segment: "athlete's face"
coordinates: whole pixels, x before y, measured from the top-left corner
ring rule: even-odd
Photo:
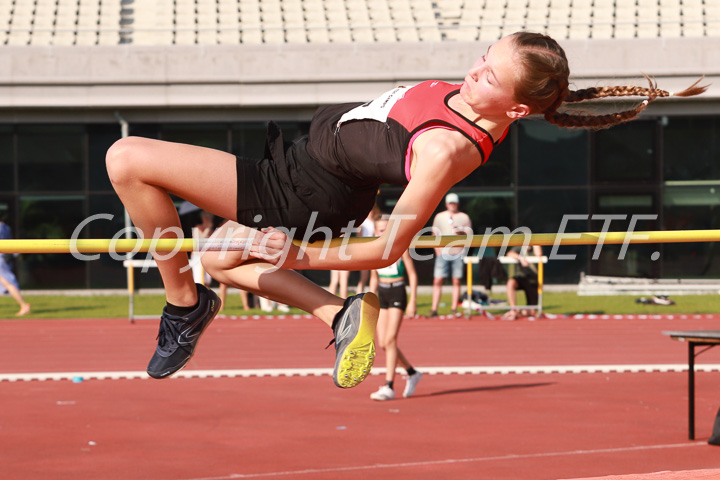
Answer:
[[[509,116],[514,119],[518,112],[522,112],[524,106],[519,104],[515,99],[514,90],[519,69],[515,62],[514,48],[510,37],[504,37],[489,48],[486,54],[479,59],[468,72],[461,87],[460,94],[462,100],[466,103],[479,115],[486,118],[502,116]]]

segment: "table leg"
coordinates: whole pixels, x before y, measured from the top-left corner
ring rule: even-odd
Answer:
[[[689,440],[695,440],[695,396],[694,365],[694,360],[695,342],[688,342],[688,411],[689,433]]]

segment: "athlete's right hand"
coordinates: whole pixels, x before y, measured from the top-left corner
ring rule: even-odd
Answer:
[[[284,232],[273,227],[268,227],[261,230],[259,235],[253,236],[249,249],[251,257],[265,261],[280,268],[292,269],[296,267],[300,250],[287,236]]]

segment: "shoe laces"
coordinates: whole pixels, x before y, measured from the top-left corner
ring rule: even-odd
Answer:
[[[158,341],[158,348],[163,349],[170,350],[177,346],[177,342],[176,339],[180,332],[180,326],[178,322],[174,322],[164,316],[162,316],[156,341]]]

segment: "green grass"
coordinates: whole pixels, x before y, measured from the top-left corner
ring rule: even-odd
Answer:
[[[607,296],[580,296],[572,292],[565,292],[557,293],[544,293],[543,304],[544,311],[548,313],[565,314],[654,314],[658,313],[667,314],[687,314],[720,313],[720,295],[695,295],[673,296],[669,297],[676,303],[669,306],[640,304],[635,302],[640,296],[625,295]]]
[[[613,296],[581,297],[572,292],[553,292],[544,294],[543,305],[545,313],[560,314],[683,314],[720,313],[720,295],[691,295],[670,297],[677,303],[671,306],[645,305],[636,303],[637,296]],[[26,300],[32,305],[32,313],[22,318],[60,319],[65,318],[122,318],[128,316],[128,298],[124,295],[71,296],[67,295],[26,295]],[[135,295],[135,314],[140,315],[159,315],[164,305],[164,297],[160,295]],[[243,310],[239,295],[229,295],[224,313],[230,315],[267,315],[256,308],[247,312]],[[18,306],[11,297],[0,297],[0,319],[14,319]],[[431,299],[430,295],[419,295],[418,312],[423,315],[429,312]],[[439,314],[446,314],[450,312],[449,306],[440,307]],[[301,310],[291,309],[291,314],[304,314]],[[442,299],[447,302],[450,296],[446,295]],[[500,294],[493,297],[501,300]]]

